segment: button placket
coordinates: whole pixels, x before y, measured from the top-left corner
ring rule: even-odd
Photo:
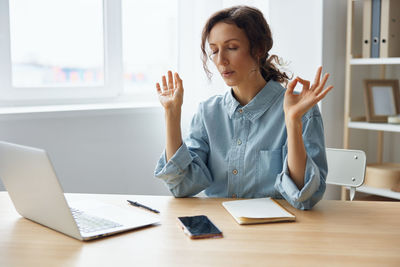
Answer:
[[[242,162],[241,164],[243,150],[244,148],[244,144],[240,137],[244,137],[243,134],[245,135],[247,131],[246,127],[247,123],[244,114],[244,108],[239,108],[235,111],[237,111],[237,115],[234,119],[234,137],[231,144],[231,150],[229,164],[230,174],[228,175],[229,179],[228,185],[229,183],[228,194],[233,198],[237,198],[240,193],[240,183],[239,170],[242,170]]]

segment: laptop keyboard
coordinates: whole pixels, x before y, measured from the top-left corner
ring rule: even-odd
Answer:
[[[115,222],[102,218],[90,215],[87,214],[77,209],[71,208],[70,207],[73,217],[77,224],[80,231],[84,233],[89,233],[118,227],[123,226]]]

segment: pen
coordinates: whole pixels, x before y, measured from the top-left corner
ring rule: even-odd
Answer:
[[[161,213],[157,210],[153,209],[149,207],[134,201],[128,200],[127,200],[129,204],[134,205],[132,206],[140,207],[146,209],[155,213]]]

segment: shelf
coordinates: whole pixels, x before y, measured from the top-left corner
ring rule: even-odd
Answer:
[[[390,71],[392,67],[400,66],[400,57],[396,55],[396,57],[376,58],[357,58],[352,56],[361,56],[363,51],[362,38],[362,34],[364,6],[363,1],[351,0],[347,0],[346,52],[345,73],[345,96],[344,107],[345,117],[343,142],[345,148],[351,147],[351,138],[352,129],[356,129],[374,131],[378,131],[376,142],[377,161],[382,162],[384,146],[384,136],[383,132],[389,132],[400,133],[400,124],[367,122],[364,115],[363,117],[353,117],[353,122],[351,119],[352,109],[355,110],[353,106],[356,102],[351,100],[352,93],[353,89],[362,89],[360,88],[352,88],[353,80],[362,83],[366,77],[378,79],[378,71],[380,79],[389,79],[392,75],[387,76],[387,65]],[[357,191],[391,198],[400,200],[400,193],[385,189],[364,186],[357,188]],[[365,144],[371,142],[370,138],[359,140]],[[345,190],[342,190],[342,199],[346,199]],[[360,68],[355,66],[364,66]],[[373,76],[370,72],[374,73]],[[357,103],[359,106],[361,103]]]
[[[377,65],[396,64],[400,64],[400,57],[395,57],[391,58],[356,58],[350,59],[350,65]]]
[[[376,195],[400,200],[400,193],[398,192],[393,191],[389,189],[379,188],[370,187],[366,186],[361,186],[356,189],[357,192],[359,192]]]
[[[398,132],[400,132],[400,124],[377,123],[362,122],[349,122],[348,125],[349,128],[358,129],[374,130],[379,131]]]

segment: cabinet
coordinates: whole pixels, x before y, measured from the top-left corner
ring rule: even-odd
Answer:
[[[383,157],[384,132],[393,132],[400,133],[400,124],[374,123],[359,120],[354,118],[364,114],[360,114],[360,108],[357,115],[356,106],[363,106],[364,102],[356,97],[363,99],[364,94],[362,79],[377,79],[394,78],[399,79],[399,72],[395,70],[400,64],[400,57],[384,58],[361,58],[361,50],[362,42],[360,33],[362,32],[362,18],[360,20],[360,13],[362,15],[362,0],[348,0],[347,9],[346,55],[345,76],[344,131],[344,148],[349,149],[352,147],[350,143],[353,129],[357,129],[365,131],[377,131],[377,136],[376,145],[377,149],[376,162],[382,163]],[[388,189],[374,188],[366,186],[361,186],[357,191],[396,199],[400,199],[400,193]],[[342,199],[346,199],[346,188],[342,188]],[[391,68],[391,77],[388,77],[388,69]],[[353,104],[358,101],[358,105]],[[358,94],[353,93],[356,90]]]

